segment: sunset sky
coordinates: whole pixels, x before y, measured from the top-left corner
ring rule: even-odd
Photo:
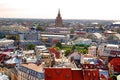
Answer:
[[[113,20],[120,20],[120,0],[0,0],[0,17],[3,18],[38,18],[47,19],[45,18],[52,19],[50,18],[54,19],[57,15],[59,7],[60,8],[62,17],[64,19],[96,19]]]

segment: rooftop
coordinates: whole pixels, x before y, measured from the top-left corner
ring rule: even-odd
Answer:
[[[55,35],[45,34],[41,34],[42,38],[43,36],[46,37],[63,37],[64,38],[66,36],[62,35]]]
[[[108,44],[105,46],[110,47],[114,47],[119,48],[119,45],[112,44]]]
[[[22,52],[25,54],[33,54],[34,52],[34,50],[27,50]]]
[[[102,38],[102,35],[99,33],[93,33],[98,39]]]
[[[40,65],[38,65],[33,63],[29,63],[27,64],[22,64],[21,66],[31,69],[38,72],[43,72],[43,68],[42,64]]]
[[[113,24],[120,24],[120,22],[113,22]]]

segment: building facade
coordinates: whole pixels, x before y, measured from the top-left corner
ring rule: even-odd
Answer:
[[[94,55],[95,57],[96,53],[96,46],[91,46],[89,47],[88,48],[88,54]]]
[[[41,65],[38,65],[30,63],[28,64],[22,64],[19,69],[18,72],[18,79],[21,80],[40,80],[44,79],[44,73],[40,71],[41,69]]]

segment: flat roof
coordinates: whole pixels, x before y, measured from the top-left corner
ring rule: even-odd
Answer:
[[[50,55],[52,54],[46,53],[39,53],[42,55]]]
[[[45,34],[41,34],[41,36],[46,37],[66,37],[63,35],[53,35]]]
[[[119,48],[119,45],[112,44],[108,44],[105,46],[110,47],[115,47]]]
[[[42,48],[47,46],[43,45],[39,45],[34,47],[41,48],[42,46]]]
[[[27,51],[27,50],[22,52],[25,54],[29,54],[34,53],[34,50],[29,50]]]

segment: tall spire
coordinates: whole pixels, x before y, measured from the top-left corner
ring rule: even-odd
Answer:
[[[58,9],[58,14],[55,21],[55,26],[58,27],[62,27],[63,26],[62,22],[62,18],[60,13],[60,9]]]
[[[58,16],[61,17],[60,10],[59,8],[58,12]]]

